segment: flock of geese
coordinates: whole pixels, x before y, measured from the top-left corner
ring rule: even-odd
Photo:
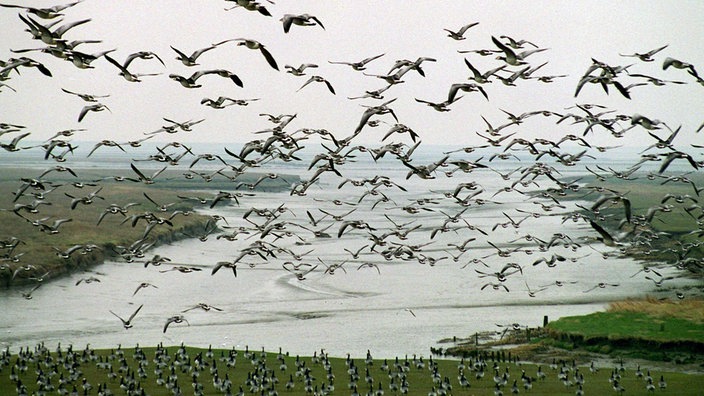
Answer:
[[[111,108],[100,102],[109,97],[62,88],[63,93],[85,101],[74,129],[62,130],[37,147],[24,144],[32,133],[9,113],[0,124],[0,147],[6,155],[33,149],[47,162],[47,171],[21,178],[13,197],[14,207],[2,211],[27,219],[27,227],[36,226],[49,237],[60,232],[73,210],[85,205],[104,205],[98,224],[107,216],[123,216],[125,226],[145,226],[144,236],[114,253],[126,261],[138,261],[184,273],[202,270],[198,267],[171,263],[171,258],[147,254],[155,242],[150,233],[156,227],[170,227],[173,216],[188,214],[170,209],[176,202],[162,203],[144,194],[152,209],[134,202],[106,202],[101,193],[115,183],[158,185],[165,169],[181,169],[185,178],[194,179],[232,181],[232,189],[199,197],[179,196],[180,201],[213,211],[228,204],[242,207],[242,219],[212,215],[201,235],[190,235],[205,240],[212,234],[223,243],[238,241],[231,260],[212,263],[211,274],[227,268],[236,279],[238,266],[277,266],[302,282],[314,275],[330,276],[351,270],[371,271],[383,276],[383,262],[406,262],[433,265],[453,262],[486,281],[477,292],[518,292],[506,280],[522,277],[526,267],[545,266],[547,270],[595,253],[605,260],[622,254],[652,254],[663,240],[670,240],[671,260],[661,266],[699,274],[703,267],[699,240],[704,233],[704,216],[696,174],[704,163],[699,157],[702,146],[677,139],[681,129],[693,134],[703,129],[638,114],[624,114],[600,104],[582,103],[555,110],[534,109],[517,115],[505,110],[506,120],[482,118],[487,130],[475,132],[484,143],[459,147],[424,163],[417,154],[425,133],[405,125],[394,110],[396,86],[409,85],[437,71],[438,60],[427,56],[396,60],[381,75],[366,71],[385,62],[385,54],[373,54],[358,61],[326,60],[331,64],[368,77],[370,86],[382,86],[348,98],[364,104],[357,125],[339,125],[336,131],[294,126],[298,114],[259,114],[271,127],[257,132],[240,150],[228,148],[216,153],[197,153],[185,141],[159,142],[199,128],[203,118],[181,121],[165,118],[163,127],[142,133],[132,141],[101,140],[86,155],[95,158],[106,149],[124,152],[153,145],[152,155],[130,162],[127,175],[107,177],[86,194],[81,191],[81,171],[70,166],[78,145],[71,139],[82,136],[81,121]],[[458,50],[468,72],[448,88],[446,99],[412,98],[441,114],[460,110],[455,103],[470,95],[489,102],[495,83],[514,88],[569,78],[575,80],[575,102],[583,91],[594,89],[626,101],[636,98],[638,91],[666,86],[704,83],[694,65],[666,54],[667,45],[642,52],[620,54],[624,63],[616,65],[593,59],[581,76],[541,74],[548,49],[530,41],[496,33],[481,49]],[[161,74],[138,73],[141,62],[154,62],[168,68],[167,55],[194,71],[189,75],[169,73],[167,77],[189,90],[208,84],[246,85],[246,78],[224,68],[199,68],[199,60],[209,52],[230,44],[257,51],[269,67],[278,72],[281,63],[265,44],[250,38],[225,39],[193,51],[171,46],[172,55],[143,50],[118,58],[111,49],[92,52],[85,47],[100,44],[97,40],[66,38],[92,20],[70,20],[71,9],[82,5],[78,2],[46,8],[0,3],[3,8],[19,9],[18,18],[37,47],[17,48],[18,43],[5,43],[17,57],[0,60],[0,94],[13,96],[13,80],[37,78],[62,78],[51,70],[51,62],[66,61],[88,74],[94,68],[114,68],[115,74],[134,84]],[[22,261],[22,251],[33,248],[12,235],[0,235],[0,271],[12,279],[36,279],[32,289],[23,293],[27,299],[41,284],[42,264]],[[655,184],[692,188],[689,193],[667,193],[652,208],[634,208],[629,198],[629,180],[648,179]],[[645,147],[636,163],[624,168],[586,161],[618,155],[618,146],[599,146],[597,142],[626,136],[639,134]],[[285,201],[273,208],[258,207],[259,185],[276,178],[291,186],[288,196],[309,198],[310,206],[303,211],[291,209]],[[282,71],[302,80],[298,91],[319,86],[331,95],[340,94],[326,77],[311,73],[320,66],[307,59],[298,66],[285,64]],[[595,238],[588,242],[563,233],[541,234],[541,221],[548,216],[560,216],[563,223],[577,223],[593,230]],[[279,6],[250,0],[229,0],[236,12],[251,12],[252,23],[270,23]],[[405,171],[404,178],[391,177],[380,172],[363,178],[351,178],[347,170],[360,161],[381,162]],[[324,21],[311,14],[282,14],[282,36],[299,29],[317,29],[325,35]],[[657,231],[662,214],[672,212],[691,220],[695,228],[677,235]],[[489,228],[476,226],[471,216],[486,205],[504,208],[501,221]],[[333,238],[347,259],[329,263],[316,256],[316,242]],[[66,219],[43,218],[42,210],[57,194],[71,198]],[[215,110],[264,102],[262,98],[236,99],[225,95],[200,101]],[[557,139],[527,138],[533,122],[540,119],[565,130]],[[448,42],[480,42],[470,34],[479,21],[446,30]],[[527,277],[519,281],[530,298],[548,288],[572,283],[564,280],[533,286]],[[291,180],[269,169],[290,163],[301,163],[306,172]],[[140,305],[135,311],[109,310],[127,330],[139,319]],[[88,242],[72,247],[55,247],[57,255],[70,261],[74,255],[97,247]],[[163,329],[188,322],[184,315],[191,309],[219,309],[201,303],[166,319]],[[359,145],[360,135],[389,126],[377,145]],[[658,288],[671,278],[647,266],[641,273]],[[73,190],[57,186],[50,176],[59,173],[74,176]],[[618,282],[598,280],[582,289],[585,293],[618,286]],[[343,200],[324,198],[320,185],[338,191]],[[492,69],[478,70],[478,58],[495,58]],[[437,191],[435,181],[457,180],[453,188]],[[623,190],[608,189],[602,184],[612,180],[622,182]],[[531,210],[500,204],[517,202],[534,204]],[[576,206],[569,197],[585,197],[593,203]],[[521,164],[506,174],[502,160]],[[75,286],[101,281],[95,276],[80,279]],[[474,176],[490,177],[493,185],[481,185]],[[242,182],[244,174],[258,174],[256,182]],[[510,240],[520,231],[526,235],[500,244],[510,230]],[[156,285],[141,282],[135,293]],[[679,239],[683,234],[696,236],[685,241]],[[491,254],[475,254],[488,248]]]
[[[155,384],[160,393],[177,395],[192,394],[198,396],[209,394],[238,395],[254,394],[274,396],[303,390],[306,395],[331,395],[345,391],[354,396],[383,396],[387,394],[426,394],[430,396],[446,396],[455,393],[474,392],[493,389],[494,396],[545,391],[556,380],[578,396],[583,396],[586,390],[598,381],[604,381],[599,368],[592,363],[588,368],[577,366],[574,361],[555,360],[544,369],[542,365],[529,368],[520,366],[494,355],[479,355],[442,365],[431,356],[426,360],[421,356],[376,360],[368,350],[365,359],[330,359],[324,349],[315,352],[311,358],[294,357],[280,348],[278,353],[257,352],[246,347],[242,350],[217,351],[212,349],[190,350],[184,346],[164,347],[161,343],[152,351],[139,345],[132,348],[117,347],[107,351],[97,351],[87,345],[83,350],[59,346],[53,350],[40,343],[33,349],[22,349],[14,360],[7,350],[0,352],[0,370],[9,365],[7,376],[16,386],[18,395],[29,395],[29,388],[35,388],[28,377],[36,381],[37,394],[92,395],[109,396],[119,394],[138,396],[148,394]],[[643,390],[649,393],[668,391],[668,384],[664,375],[638,365],[635,369],[626,369],[622,362],[612,368],[607,382],[617,394],[623,394],[628,386],[629,392]],[[94,377],[83,374],[98,368]]]

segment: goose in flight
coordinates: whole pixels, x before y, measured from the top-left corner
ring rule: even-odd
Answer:
[[[457,41],[466,39],[466,37],[464,37],[465,32],[470,28],[475,26],[479,24],[479,22],[474,22],[463,26],[457,31],[453,31],[449,29],[442,29],[447,32],[448,32],[448,37],[449,37]]]
[[[199,308],[207,312],[208,311],[212,309],[220,312],[224,311],[222,309],[205,303],[199,303],[189,308],[182,311],[184,313],[194,309],[198,309]]]
[[[583,291],[585,293],[590,292],[598,288],[606,288],[607,286],[612,287],[616,287],[620,285],[617,283],[607,283],[601,282],[588,289]]]
[[[48,45],[55,45],[58,41],[62,40],[62,35],[72,28],[91,21],[91,19],[85,19],[64,24],[52,31],[49,29],[57,23],[55,22],[46,26],[41,24],[29,17],[22,17],[20,14],[20,19],[29,26],[31,32],[37,40],[38,39]]]
[[[72,220],[71,218],[66,218],[62,219],[58,219],[56,220],[50,225],[44,223],[40,223],[39,226],[40,226],[40,230],[49,234],[58,234],[59,232],[59,227],[63,224],[69,222],[73,221]]]
[[[93,69],[92,62],[105,55],[115,51],[117,49],[112,49],[90,54],[73,50],[68,53],[67,59],[71,61],[73,65],[80,69]]]
[[[314,75],[309,78],[297,91],[298,92],[299,91],[309,84],[313,82],[321,82],[325,83],[329,91],[333,94],[335,94],[335,91],[332,85],[329,81],[322,77],[317,75]]]
[[[333,64],[340,64],[347,65],[351,66],[354,70],[359,71],[365,70],[368,63],[383,56],[385,54],[380,54],[378,55],[366,58],[358,62],[331,61],[328,61],[328,63]]]
[[[213,275],[217,272],[222,268],[224,267],[231,268],[235,277],[237,277],[237,262],[227,261],[221,261],[216,263],[215,267],[211,270],[211,275]]]
[[[96,112],[102,111],[105,110],[112,111],[105,105],[100,103],[96,103],[96,104],[84,106],[80,113],[78,118],[78,122],[81,122],[89,111]]]
[[[17,147],[18,142],[31,134],[30,132],[26,132],[13,138],[13,140],[9,143],[1,143],[0,141],[0,148],[1,148],[7,151],[12,152],[19,151],[20,149],[21,148]]]
[[[226,70],[222,69],[216,69],[212,70],[208,70],[198,71],[194,73],[188,78],[178,75],[174,74],[169,74],[169,78],[178,82],[185,88],[199,88],[203,86],[196,83],[196,80],[205,75],[212,74],[216,74],[222,77],[228,78],[234,82],[238,87],[243,87],[243,83],[239,77],[235,74]]]
[[[360,121],[360,122],[355,130],[355,134],[358,134],[367,123],[373,115],[380,115],[390,113],[398,123],[398,119],[393,110],[387,106],[398,98],[394,98],[378,106],[368,107],[364,112]]]
[[[126,69],[130,65],[133,60],[138,59],[146,59],[144,60],[152,59],[156,59],[164,66],[166,65],[161,58],[155,53],[150,51],[139,51],[128,55],[126,59],[123,64]]]
[[[454,102],[456,95],[458,91],[469,92],[479,92],[488,100],[489,100],[488,96],[485,90],[479,85],[472,83],[457,83],[451,85],[448,95],[447,102],[450,103]]]
[[[606,246],[615,247],[624,245],[612,236],[602,227],[591,219],[590,218],[589,222],[592,228],[598,232],[601,236],[596,238],[597,240],[603,242]]]
[[[238,4],[230,8],[227,8],[224,10],[229,11],[233,9],[241,7],[249,11],[256,11],[265,16],[272,16],[267,9],[256,1],[252,0],[226,0],[229,1],[234,1]],[[274,4],[271,0],[266,0],[270,2],[268,3]]]
[[[42,283],[38,283],[38,284],[33,287],[33,288],[26,292],[23,292],[21,293],[24,298],[28,300],[32,299],[32,293],[38,289],[40,286],[41,288]]]
[[[203,98],[200,103],[206,106],[216,109],[223,109],[226,107],[238,104],[236,100],[228,97],[223,96],[219,96],[217,99]],[[225,105],[226,100],[229,102]],[[246,101],[245,104],[246,106]]]
[[[84,0],[80,0],[78,1],[62,5],[56,5],[51,7],[39,8],[24,6],[20,5],[6,4],[0,4],[1,7],[12,8],[18,8],[25,9],[29,13],[36,15],[40,18],[45,19],[53,19],[64,15],[59,12],[74,6],[78,4]]]
[[[296,67],[289,65],[285,65],[286,72],[291,74],[295,76],[301,76],[305,75],[304,69],[309,68],[315,68],[320,67],[316,64],[307,63],[305,64],[301,64],[300,66]]]
[[[245,46],[250,49],[255,50],[259,50],[262,54],[269,65],[274,69],[278,71],[279,69],[277,64],[274,58],[264,45],[259,42],[255,40],[242,38],[233,39],[226,40],[213,45],[216,46],[232,41],[236,41],[238,46]]]
[[[292,25],[305,26],[313,26],[317,24],[325,31],[325,28],[321,21],[315,16],[308,14],[302,14],[298,15],[290,14],[285,14],[280,20],[283,24],[284,33],[288,33]]]
[[[121,64],[106,54],[104,54],[103,57],[120,70],[119,75],[129,82],[141,82],[140,77],[151,76],[155,76],[160,74],[157,73],[144,73],[140,74],[132,73],[128,70],[126,65]]]
[[[685,62],[669,57],[667,57],[664,61],[662,66],[663,70],[667,70],[670,66],[679,69],[688,69],[688,72],[693,76],[699,81],[699,77],[695,69],[693,64]],[[0,74],[2,74],[1,70]]]
[[[52,72],[41,63],[32,59],[25,57],[21,57],[16,59],[12,59],[12,62],[0,65],[4,67],[0,71],[0,76],[8,76],[10,71],[13,69],[16,69],[21,66],[26,67],[35,67],[43,74],[49,77],[52,77]]]
[[[663,46],[644,53],[624,54],[620,54],[621,56],[626,57],[636,57],[640,59],[641,61],[646,62],[653,62],[652,56],[668,47],[668,45]]]
[[[380,270],[377,264],[369,262],[364,262],[366,263],[362,263],[359,267],[358,265],[358,270],[360,270],[363,268],[375,268],[380,276]]]
[[[186,54],[180,50],[172,46],[169,47],[179,55],[175,58],[182,62],[186,66],[194,66],[198,65],[197,60],[204,52],[217,48],[213,45],[208,47],[199,49],[194,51],[190,56]]]
[[[134,296],[141,290],[148,287],[158,288],[157,286],[152,284],[148,282],[143,282],[141,283],[140,283],[134,292],[132,296]]]
[[[99,278],[91,276],[92,277],[83,278],[79,279],[75,284],[77,286],[82,283],[83,283],[87,284],[96,282],[100,283],[101,281]]]
[[[183,315],[175,315],[169,318],[168,318],[165,324],[163,330],[163,334],[164,332],[165,334],[167,329],[171,323],[179,323],[186,322],[190,327],[190,324],[185,318]]]
[[[72,91],[70,91],[64,88],[61,88],[63,92],[73,95],[77,96],[87,102],[91,102],[94,103],[98,102],[97,98],[105,98],[111,96],[109,95],[97,95],[81,93],[77,93]]]
[[[451,110],[447,107],[463,97],[461,96],[455,96],[452,101],[448,100],[439,103],[435,102],[432,102],[425,100],[414,98],[416,102],[425,104],[430,107],[439,112],[446,112]]]
[[[295,275],[297,280],[301,281],[306,279],[305,276],[315,270],[319,265],[313,265],[306,263],[302,263],[297,265],[292,262],[288,261],[282,265],[285,270]]]
[[[159,170],[158,170],[149,177],[147,176],[141,171],[133,164],[131,164],[131,167],[133,171],[137,174],[138,178],[139,179],[129,179],[129,180],[137,182],[142,182],[146,184],[153,184],[156,177],[166,169],[166,166],[165,166]]]
[[[594,203],[591,208],[591,211],[596,213],[602,205],[607,204],[607,203],[611,205],[616,204],[620,202],[623,204],[625,215],[627,222],[631,223],[631,203],[629,199],[623,195],[614,194],[616,195],[606,195],[602,196],[598,199]]]
[[[384,98],[383,93],[391,87],[391,85],[387,85],[387,86],[376,90],[370,91],[365,91],[365,94],[363,95],[358,96],[354,97],[349,97],[347,98],[351,100],[369,98],[376,99],[380,100]]]
[[[111,310],[108,311],[111,313],[119,319],[120,319],[125,329],[129,329],[129,328],[133,327],[132,321],[137,314],[142,308],[144,304],[142,304],[133,312],[127,320],[124,319],[115,313]]]
[[[538,48],[531,50],[524,51],[517,54],[510,48],[499,41],[499,40],[492,36],[492,42],[500,49],[504,52],[505,56],[500,56],[496,58],[505,61],[508,65],[515,66],[521,66],[527,63],[523,60],[527,57],[535,53],[547,50],[546,48]]]
[[[493,75],[499,71],[504,69],[507,65],[503,65],[499,67],[490,70],[484,73],[480,73],[478,69],[477,69],[465,58],[464,60],[466,65],[474,75],[468,78],[474,81],[479,84],[491,83],[492,81],[488,79]]]
[[[538,49],[538,46],[531,42],[526,40],[516,40],[508,36],[504,35],[503,34],[500,38],[508,40],[508,43],[505,44],[514,49],[522,49],[525,44],[529,44],[534,47]]]

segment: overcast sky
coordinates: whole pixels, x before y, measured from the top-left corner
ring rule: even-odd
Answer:
[[[480,144],[483,140],[474,133],[486,130],[481,114],[495,126],[508,122],[501,109],[517,114],[540,109],[564,113],[574,103],[599,103],[626,115],[639,113],[682,128],[679,143],[702,138],[693,132],[704,120],[704,88],[682,69],[662,70],[662,61],[668,56],[694,64],[704,76],[704,54],[702,50],[704,3],[700,1],[529,1],[299,1],[263,2],[272,18],[240,8],[225,11],[235,3],[219,0],[197,1],[143,0],[87,0],[65,11],[64,23],[91,17],[91,21],[68,31],[64,37],[73,40],[103,40],[98,44],[84,44],[76,49],[91,53],[116,48],[111,56],[121,62],[133,51],[154,51],[166,62],[165,67],[155,60],[135,60],[129,69],[135,73],[161,73],[137,83],[128,82],[118,75],[118,69],[102,58],[93,63],[95,69],[81,70],[67,62],[43,53],[13,54],[9,49],[40,48],[45,44],[31,39],[18,15],[22,10],[0,7],[0,60],[24,54],[45,64],[53,73],[52,79],[26,67],[5,82],[18,92],[3,87],[0,92],[0,122],[26,125],[32,140],[47,139],[60,129],[87,128],[74,139],[127,141],[164,126],[163,117],[179,121],[206,119],[191,132],[158,136],[165,141],[245,142],[262,136],[251,133],[273,126],[258,114],[298,113],[298,117],[286,128],[290,132],[300,128],[325,128],[340,138],[352,134],[364,110],[360,105],[378,105],[380,101],[347,99],[385,86],[384,81],[327,61],[358,61],[381,53],[385,55],[368,64],[368,74],[387,74],[396,60],[430,57],[438,60],[422,64],[426,77],[410,71],[401,83],[385,92],[385,99],[399,98],[391,105],[401,122],[417,132],[425,144]],[[460,54],[458,50],[497,49],[490,37],[504,35],[527,40],[547,50],[526,59],[533,66],[548,62],[535,76],[568,74],[548,84],[533,80],[520,80],[515,87],[505,86],[498,81],[485,85],[489,100],[477,93],[464,93],[464,97],[450,106],[451,111],[439,113],[413,99],[443,102],[452,83],[469,82],[465,58],[482,71],[500,66],[502,61],[472,53]],[[591,57],[614,66],[634,64],[628,71],[655,76],[661,79],[685,81],[687,85],[643,86],[632,88],[632,100],[625,99],[612,89],[607,96],[598,85],[586,85],[576,100],[573,95],[578,81],[592,62]],[[201,55],[200,66],[186,67],[176,60],[171,45],[188,53],[231,38],[250,38],[262,42],[275,58],[281,71],[272,70],[260,53],[229,43]],[[209,75],[198,80],[204,87],[188,90],[167,77],[172,73],[188,76],[196,70],[225,69],[237,74],[244,83],[243,89],[221,77]],[[537,118],[526,121],[520,130],[524,137],[554,137],[583,130]],[[80,124],[76,120],[85,102],[61,91],[61,87],[76,92],[111,96],[100,100],[113,111],[88,114]],[[284,14],[314,14],[326,26],[295,26],[285,35],[280,19]],[[220,96],[242,99],[260,98],[246,107],[232,106],[218,110],[199,104],[202,99]],[[605,144],[642,144],[643,130],[634,131],[617,142],[602,129],[594,132]],[[645,52],[666,45],[670,46],[654,56],[656,62],[648,63],[618,55]],[[284,72],[284,66],[314,63],[320,66],[300,78]],[[364,130],[358,141],[379,142],[389,126]],[[468,30],[463,41],[449,39],[443,28],[456,30],[472,21],[480,23]],[[323,84],[313,83],[296,92],[311,75],[320,75],[329,80],[338,94],[332,95]],[[50,1],[15,1],[22,4],[45,7],[57,4]],[[637,81],[624,75],[626,84]],[[379,118],[393,122],[389,115]]]

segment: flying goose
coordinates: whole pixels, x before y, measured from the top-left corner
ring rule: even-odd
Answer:
[[[444,31],[448,32],[448,37],[449,37],[457,41],[466,39],[466,37],[464,37],[465,32],[470,28],[475,26],[479,24],[479,22],[474,22],[463,26],[457,31],[453,31],[447,28],[443,29]]]
[[[325,31],[325,28],[321,21],[315,16],[308,14],[302,14],[298,15],[290,14],[285,14],[280,20],[283,24],[284,33],[288,33],[292,25],[305,26],[313,26],[317,24]]]
[[[264,45],[259,42],[255,40],[242,38],[238,38],[234,39],[226,40],[213,45],[216,46],[232,41],[236,41],[238,46],[245,46],[250,49],[255,50],[259,50],[264,57],[268,64],[274,69],[278,71],[279,69],[277,64],[274,58]]]
[[[137,314],[142,308],[144,304],[142,304],[133,312],[127,320],[124,319],[115,313],[111,310],[108,311],[111,313],[119,319],[120,319],[123,325],[123,326],[126,330],[132,327],[133,327],[132,321]]]

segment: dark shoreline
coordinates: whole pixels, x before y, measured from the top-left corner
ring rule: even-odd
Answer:
[[[50,204],[41,206],[37,213],[13,212],[13,205],[31,202],[35,197],[28,197],[13,201],[13,193],[19,190],[23,183],[21,179],[37,177],[43,172],[38,168],[5,168],[0,176],[0,190],[5,191],[0,206],[5,210],[0,213],[0,239],[7,241],[17,237],[21,242],[14,248],[3,250],[5,256],[0,263],[0,288],[26,287],[57,278],[76,271],[87,270],[108,260],[120,258],[116,247],[130,245],[144,237],[144,227],[121,223],[127,221],[129,216],[138,216],[150,212],[164,219],[177,212],[190,214],[173,218],[173,227],[165,223],[155,228],[148,235],[150,245],[137,260],[149,260],[148,252],[154,247],[200,235],[215,224],[210,216],[200,215],[195,211],[202,205],[194,201],[180,199],[176,197],[194,195],[193,191],[207,191],[206,197],[214,197],[221,191],[240,191],[244,193],[279,192],[289,190],[290,184],[300,180],[299,176],[285,175],[274,179],[266,178],[254,190],[247,185],[255,182],[261,177],[267,177],[266,173],[248,173],[238,178],[236,183],[224,178],[205,183],[200,180],[184,178],[182,171],[166,169],[154,185],[115,180],[106,176],[115,170],[95,168],[74,168],[75,177],[67,172],[52,172],[50,181],[44,181],[46,190],[58,186],[58,191],[51,194]],[[50,236],[27,224],[32,221],[39,221],[41,217],[49,217],[48,223],[60,218],[71,218],[70,222],[62,226],[59,234]],[[122,216],[107,216],[99,228],[95,222],[108,205],[117,204],[123,205],[127,202],[138,202],[139,206],[131,207],[129,213]],[[90,205],[78,205],[74,210],[69,208],[72,196],[80,196],[97,191],[100,198]],[[94,244],[96,248],[74,254],[68,259],[57,259],[59,251],[75,245]],[[166,211],[158,209],[144,197],[145,192],[163,202],[177,202]],[[84,184],[81,189],[71,185],[76,182]],[[232,204],[238,204],[233,198]]]

